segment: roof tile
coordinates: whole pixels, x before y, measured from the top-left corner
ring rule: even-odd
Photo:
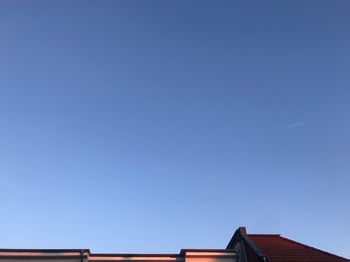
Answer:
[[[349,261],[349,260],[312,247],[308,246],[286,238],[282,237],[279,235],[264,235],[248,234],[248,236],[260,249],[267,257],[270,262],[340,262]]]

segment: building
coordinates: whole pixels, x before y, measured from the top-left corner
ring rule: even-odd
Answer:
[[[97,254],[91,253],[89,249],[0,249],[0,262],[261,262],[344,262],[349,260],[285,238],[278,235],[272,235],[264,234],[260,235],[252,234],[247,234],[245,228],[241,227],[235,233],[225,249],[182,249],[179,254]]]
[[[243,254],[244,258],[244,261],[249,262],[341,262],[350,261],[350,260],[329,253],[283,237],[277,234],[247,234],[246,229],[243,227],[237,229],[226,248],[228,250],[233,250],[238,254]]]

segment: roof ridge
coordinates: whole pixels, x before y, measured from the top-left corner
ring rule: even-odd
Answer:
[[[278,236],[281,238],[287,241],[291,242],[300,246],[308,248],[319,252],[322,253],[335,257],[342,259],[346,260],[344,261],[349,261],[349,259],[347,259],[347,258],[336,255],[323,250],[313,247],[303,243],[298,242],[282,236]]]

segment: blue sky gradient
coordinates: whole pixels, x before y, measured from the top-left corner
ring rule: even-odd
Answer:
[[[237,226],[245,225],[250,233],[276,233],[349,258],[350,204],[350,2],[345,0],[235,1],[25,1],[1,0],[0,8],[0,247],[5,248],[89,248],[94,252],[178,252],[180,248],[224,248]]]

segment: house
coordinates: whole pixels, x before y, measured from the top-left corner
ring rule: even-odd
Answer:
[[[177,254],[107,254],[91,253],[89,249],[0,249],[0,262],[261,262],[344,262],[349,260],[305,245],[283,237],[279,235],[265,235],[247,234],[245,228],[241,227],[235,233],[225,249],[183,249]]]
[[[237,254],[241,254],[247,262],[341,262],[350,261],[350,260],[338,256],[306,245],[284,237],[278,234],[247,234],[245,227],[239,227],[234,234],[226,248],[228,250],[234,250]]]

